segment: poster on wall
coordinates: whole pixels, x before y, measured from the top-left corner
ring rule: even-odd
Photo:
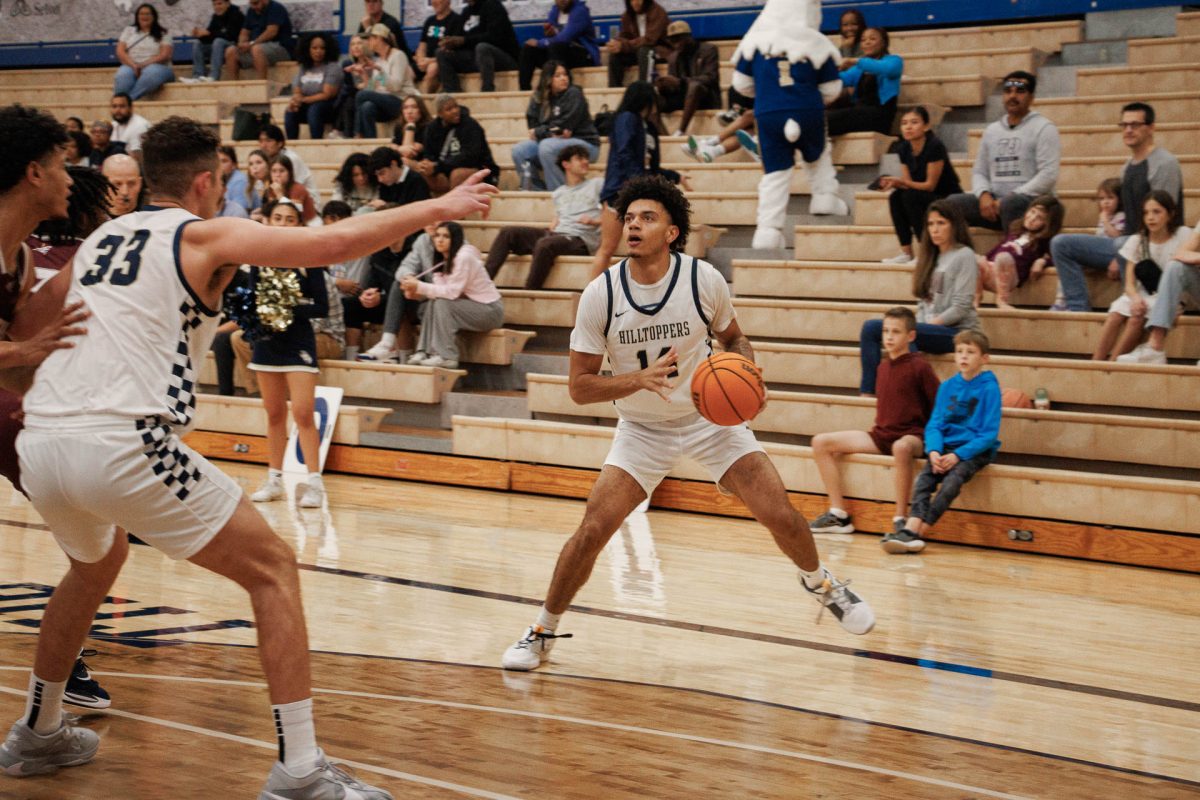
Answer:
[[[141,4],[140,0],[0,0],[0,44],[31,44],[39,42],[73,42],[117,39],[124,28],[133,24],[134,9]],[[193,28],[206,26],[212,13],[211,3],[198,0],[154,0],[161,24],[175,37],[190,35]],[[340,26],[335,13],[339,5],[338,0],[278,0],[287,6],[295,30],[332,30]]]

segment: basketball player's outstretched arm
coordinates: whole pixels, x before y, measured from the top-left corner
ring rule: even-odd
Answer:
[[[603,361],[603,356],[570,350],[569,393],[573,401],[581,405],[600,402],[609,402],[629,396],[640,390],[652,391],[668,401],[675,384],[666,377],[675,369],[679,357],[674,347],[645,369],[617,375],[599,375]]]

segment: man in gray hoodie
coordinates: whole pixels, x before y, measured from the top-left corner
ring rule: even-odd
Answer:
[[[963,215],[970,225],[1006,231],[1013,221],[1022,217],[1034,198],[1044,194],[1053,194],[1059,171],[1061,148],[1058,130],[1052,122],[1031,108],[1036,90],[1036,76],[1024,71],[1014,71],[1005,76],[1002,84],[1005,116],[985,128],[973,169],[971,193],[951,195],[948,199]]]

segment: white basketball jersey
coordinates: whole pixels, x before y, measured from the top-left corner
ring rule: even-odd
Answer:
[[[613,375],[641,371],[674,347],[678,354],[677,371],[669,378],[675,385],[668,402],[655,393],[643,390],[614,402],[621,418],[637,422],[654,422],[680,418],[695,413],[690,391],[692,375],[702,360],[711,354],[710,332],[726,330],[735,317],[727,285],[720,273],[709,263],[672,252],[671,265],[663,279],[650,287],[634,283],[624,259],[589,283],[581,298],[570,349],[596,355],[607,353]]]
[[[208,309],[186,284],[177,255],[183,226],[199,218],[184,209],[170,208],[135,212],[107,222],[89,236],[75,255],[67,303],[82,300],[92,316],[86,321],[87,334],[72,340],[74,347],[53,352],[37,371],[34,385],[23,401],[27,416],[53,418],[84,416],[122,417],[157,426],[169,426],[182,435],[193,423],[197,385],[196,367],[207,354],[219,321],[219,309]]]

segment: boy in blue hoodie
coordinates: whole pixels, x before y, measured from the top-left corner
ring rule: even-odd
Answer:
[[[903,530],[885,537],[881,544],[888,553],[914,553],[925,549],[924,535],[948,509],[967,481],[994,459],[1000,445],[998,438],[1001,421],[1001,391],[994,373],[982,369],[989,361],[989,341],[983,333],[965,329],[955,337],[955,360],[959,373],[941,384],[925,434],[928,463],[915,481],[909,518]]]

